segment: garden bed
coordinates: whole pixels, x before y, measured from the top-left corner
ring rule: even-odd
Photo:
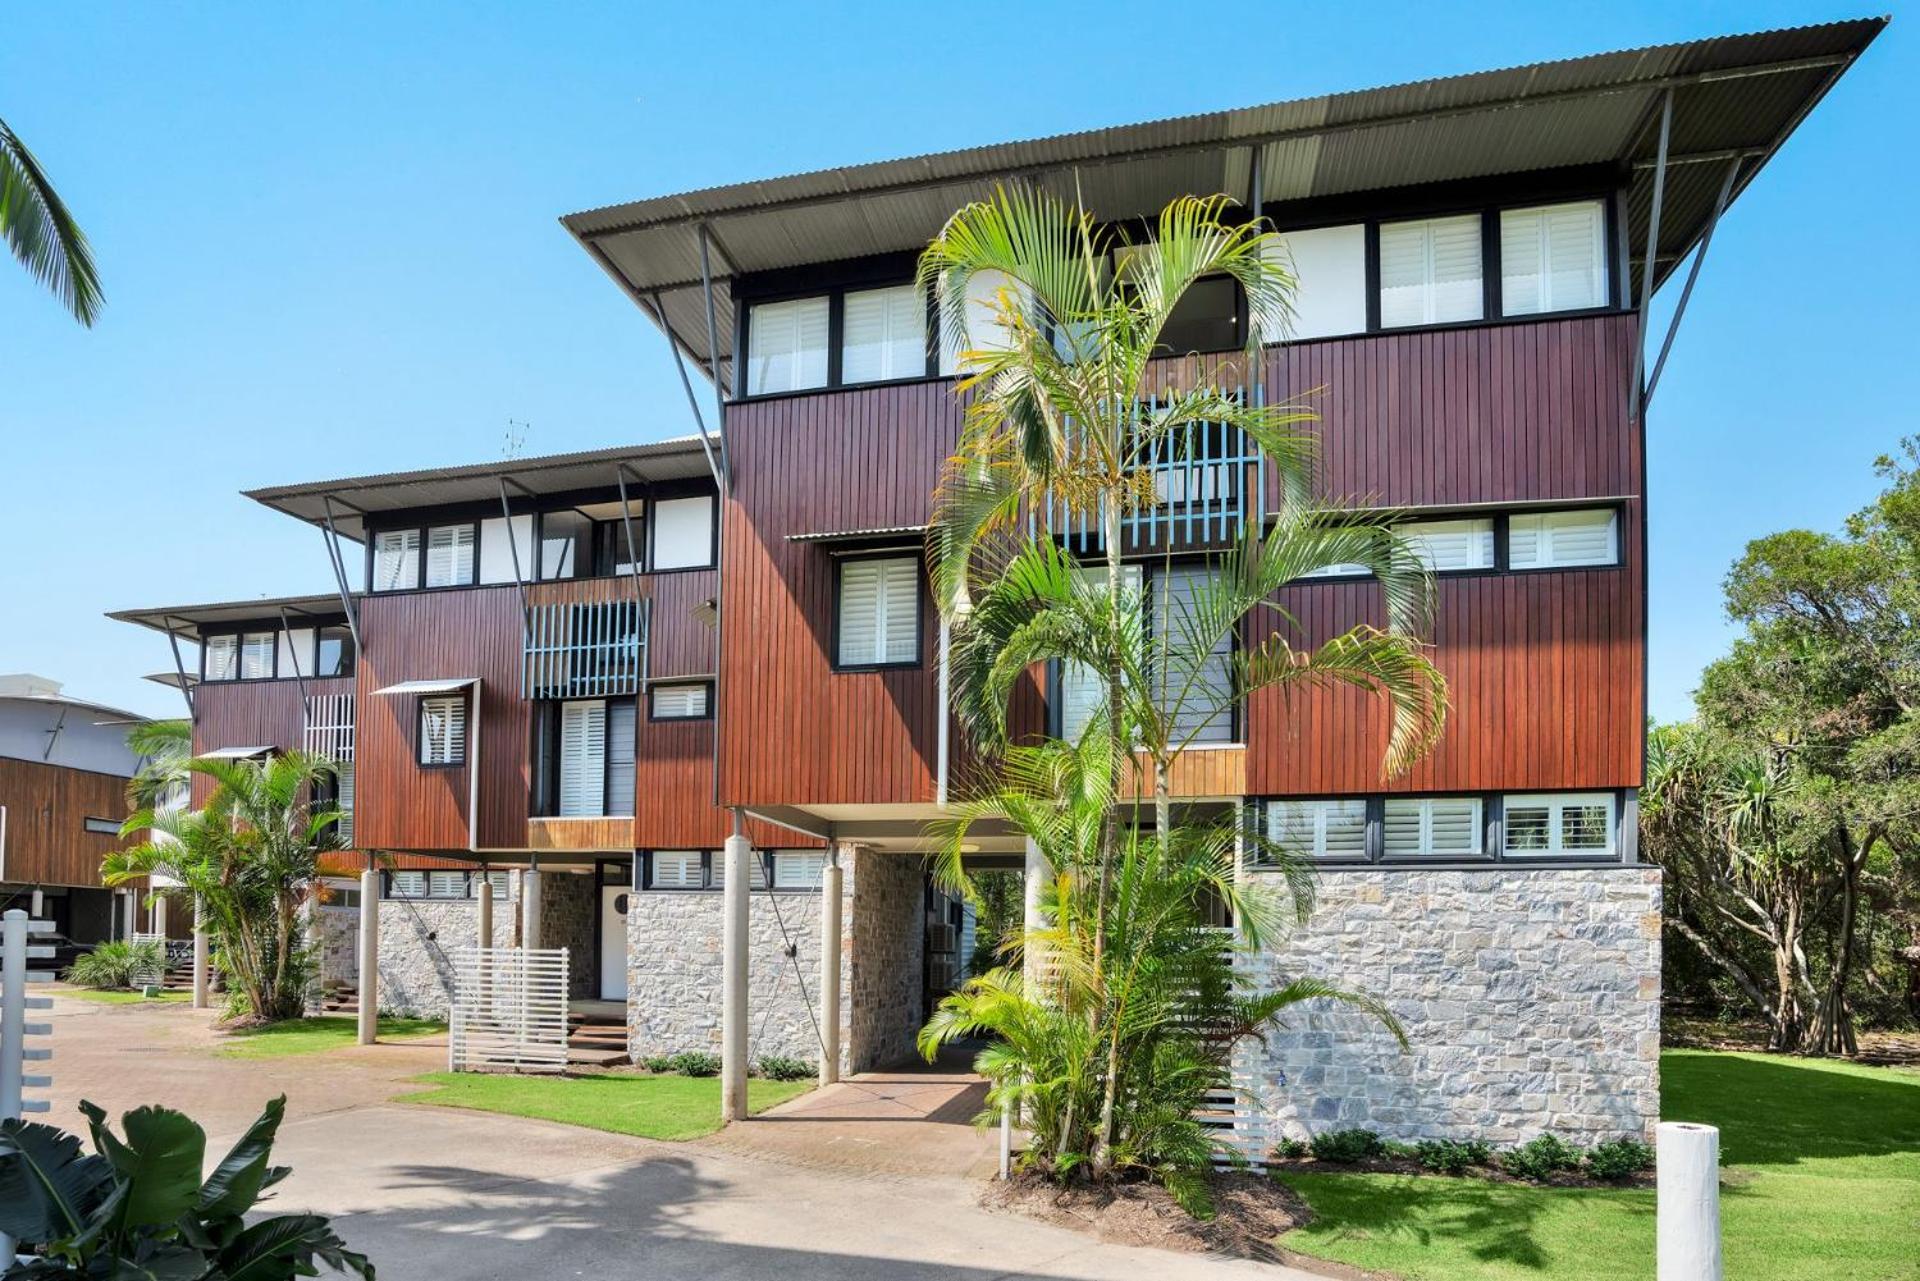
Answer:
[[[1489,1183],[1513,1183],[1544,1187],[1604,1189],[1651,1188],[1655,1186],[1654,1172],[1650,1169],[1617,1179],[1600,1179],[1578,1170],[1563,1170],[1532,1178],[1523,1178],[1501,1169],[1497,1164],[1470,1166],[1456,1173],[1435,1172],[1411,1157],[1382,1156],[1351,1162],[1322,1161],[1311,1157],[1297,1158],[1276,1156],[1269,1159],[1269,1170],[1275,1174],[1378,1174],[1411,1175],[1440,1179],[1466,1177]]]
[[[1084,1231],[1111,1243],[1195,1252],[1213,1252],[1272,1261],[1287,1257],[1274,1243],[1275,1238],[1310,1221],[1311,1215],[1303,1199],[1281,1183],[1254,1174],[1222,1174],[1212,1180],[1216,1214],[1211,1220],[1197,1220],[1178,1205],[1164,1186],[1144,1180],[1109,1185],[1061,1187],[1034,1174],[1017,1174],[1010,1180],[992,1182],[981,1199],[982,1206]]]

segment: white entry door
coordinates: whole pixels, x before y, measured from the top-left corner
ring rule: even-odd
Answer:
[[[599,950],[600,998],[606,1000],[625,1000],[627,995],[627,912],[631,890],[623,886],[602,886],[600,946]]]

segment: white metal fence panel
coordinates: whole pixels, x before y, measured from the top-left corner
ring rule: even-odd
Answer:
[[[153,944],[160,960],[157,965],[140,964],[133,967],[130,973],[131,986],[137,989],[163,984],[165,976],[168,940],[164,934],[141,932],[134,932],[128,938],[133,945]]]
[[[53,934],[53,922],[30,920],[26,912],[14,909],[0,917],[0,1120],[19,1120],[24,1114],[49,1112],[49,1100],[29,1097],[27,1092],[49,1089],[51,1076],[27,1073],[26,1064],[49,1060],[52,1051],[43,1044],[34,1046],[30,1041],[51,1036],[52,1024],[27,1021],[27,1012],[51,1009],[51,997],[28,995],[29,985],[51,982],[54,977],[51,968],[40,970],[29,968],[32,961],[51,961],[55,951],[50,944],[31,944],[29,936]],[[0,1233],[0,1260],[10,1266],[14,1262],[16,1242]]]
[[[561,1072],[567,1064],[569,967],[569,949],[463,948],[454,953],[456,983],[450,1021],[449,1069],[457,1071]]]

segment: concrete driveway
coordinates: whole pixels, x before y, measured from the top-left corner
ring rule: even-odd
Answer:
[[[739,1131],[692,1144],[657,1143],[556,1124],[394,1102],[412,1075],[444,1065],[444,1044],[387,1045],[278,1060],[248,1061],[221,1057],[204,1015],[182,1008],[107,1007],[61,998],[54,1011],[55,1122],[76,1127],[75,1101],[86,1096],[115,1114],[144,1102],[177,1106],[205,1124],[216,1150],[239,1134],[267,1097],[285,1090],[290,1106],[275,1157],[296,1170],[276,1197],[276,1209],[328,1212],[351,1247],[367,1252],[390,1281],[582,1277],[811,1280],[908,1277],[963,1281],[1010,1277],[1191,1279],[1249,1277],[1296,1281],[1309,1275],[1282,1267],[1107,1245],[1072,1231],[979,1209],[977,1178],[784,1158],[784,1139],[760,1144]],[[840,1108],[836,1125],[856,1121]]]

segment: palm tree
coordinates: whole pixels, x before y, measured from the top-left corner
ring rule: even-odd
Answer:
[[[161,873],[186,887],[201,901],[224,968],[249,1018],[268,1021],[297,1016],[303,1008],[307,961],[300,940],[299,914],[314,894],[320,855],[338,846],[333,830],[341,815],[336,809],[314,809],[307,801],[315,786],[332,776],[333,765],[322,757],[291,751],[265,762],[193,760],[187,769],[214,779],[214,791],[203,810],[162,807],[137,810],[122,827],[123,834],[150,832],[148,841],[109,856],[102,865],[103,880],[112,886]]]
[[[160,720],[135,725],[127,734],[127,746],[141,761],[128,786],[128,800],[134,809],[156,808],[167,804],[191,780],[188,765],[192,755],[192,726],[184,720]]]
[[[15,257],[33,276],[51,290],[82,325],[91,327],[103,300],[88,241],[30,151],[4,120],[0,120],[0,234]]]

